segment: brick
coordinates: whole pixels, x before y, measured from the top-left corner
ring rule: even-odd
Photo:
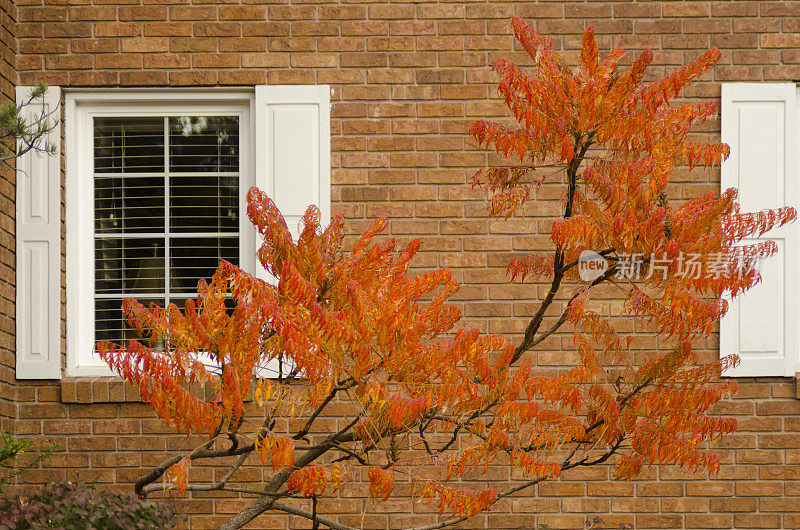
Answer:
[[[95,24],[94,25],[94,35],[97,37],[132,37],[142,35],[142,24],[135,22],[100,22]]]
[[[340,28],[339,24],[331,22],[313,21],[297,21],[292,24],[292,34],[300,36],[314,36],[337,35],[340,33]]]
[[[196,68],[236,68],[240,66],[241,55],[237,54],[209,53],[195,53],[190,56],[192,61],[192,66]]]
[[[269,20],[306,20],[316,18],[316,9],[314,6],[294,5],[289,6],[270,6],[269,11]]]
[[[769,33],[761,35],[760,45],[765,48],[795,48],[800,47],[800,34],[782,34]]]
[[[759,500],[759,510],[767,512],[796,512],[797,510],[798,503],[800,503],[800,497],[788,497],[784,496],[784,497],[763,498]]]
[[[393,68],[404,67],[431,67],[436,65],[437,61],[437,56],[433,53],[393,53],[388,56],[389,62],[389,66]]]
[[[394,36],[388,37],[383,36],[379,37],[367,37],[367,42],[366,51],[375,52],[387,51],[391,52],[406,51],[413,51],[415,46],[413,38],[404,36]]]
[[[773,400],[757,403],[757,415],[793,415],[800,414],[800,401],[796,400]]]
[[[189,68],[191,64],[191,57],[187,54],[158,54],[154,55],[146,54],[144,57],[144,68],[149,69],[161,69],[165,68],[174,69]]]
[[[165,37],[160,38],[148,37],[140,37],[136,38],[124,38],[119,40],[120,51],[131,53],[142,53],[165,52],[169,51],[169,39]]]
[[[759,6],[760,14],[762,17],[783,16],[800,16],[800,3],[796,2],[762,2]]]
[[[418,37],[422,35],[436,35],[436,23],[432,21],[405,20],[399,21],[391,21],[389,25],[389,33],[392,35],[412,35]]]
[[[221,39],[219,45],[219,52],[264,52],[267,48],[267,43],[265,38],[259,37],[235,37],[233,38],[229,38]]]
[[[729,497],[733,495],[734,488],[733,484],[721,482],[690,482],[686,484],[686,494],[690,496],[718,496]]]
[[[788,434],[759,434],[759,447],[766,448],[800,448],[800,432],[796,433]]]
[[[311,38],[301,37],[284,38],[283,37],[269,39],[269,50],[281,52],[282,51],[288,52],[297,51],[315,51],[315,40]],[[346,66],[343,63],[342,66]]]
[[[78,23],[49,23],[45,25],[43,33],[45,38],[88,38],[92,36],[92,32],[93,26],[85,21]],[[97,33],[97,26],[94,26],[95,36],[104,36],[100,33]],[[116,35],[107,35],[110,36],[118,36]]]
[[[366,47],[365,42],[363,38],[349,37],[321,37],[317,39],[318,45],[318,50],[322,52],[327,52],[338,51],[343,52],[364,51]]]
[[[292,67],[305,68],[333,68],[338,66],[338,58],[336,54],[304,53],[296,53],[291,55],[290,60],[290,64]]]
[[[70,86],[98,86],[102,87],[117,86],[119,83],[119,74],[116,72],[105,72],[97,70],[85,71],[74,71],[74,70],[69,73],[69,82]]]
[[[144,36],[165,36],[169,37],[182,36],[192,36],[192,24],[187,22],[171,22],[167,23],[163,22],[146,22],[144,25]]]
[[[694,17],[710,17],[711,4],[706,2],[698,3],[690,3],[682,2],[680,3],[664,2],[661,7],[663,17],[677,17],[681,18]]]
[[[465,74],[463,70],[417,70],[417,82],[420,84],[435,84],[442,83],[446,84],[459,83],[463,83],[465,79]]]
[[[147,71],[132,71],[130,72],[120,72],[120,83],[124,86],[167,86],[167,72]]]
[[[183,52],[217,52],[217,39],[208,37],[180,38],[173,38],[168,38],[169,46],[169,51],[176,53]]]
[[[355,53],[353,54],[349,54],[340,58],[340,66],[347,68],[355,68],[359,67],[363,68],[372,67],[383,67],[387,66],[387,53]]]
[[[169,9],[169,16],[170,20],[181,21],[185,20],[188,21],[213,20],[217,19],[217,7],[213,6],[171,6]]]
[[[66,416],[66,408],[58,404],[45,405],[43,404],[23,404],[19,406],[19,417],[24,419],[39,418],[61,418]]]
[[[38,39],[20,39],[19,46],[20,52],[24,54],[36,54],[67,53],[70,41],[66,39],[61,39],[51,38],[46,40]]]
[[[727,528],[731,528],[733,522],[733,518],[731,515],[721,514],[712,514],[708,515],[696,514],[687,514],[685,518],[685,528],[690,529],[706,529]],[[637,525],[639,521],[637,517]]]
[[[266,83],[266,73],[262,71],[223,70],[219,72],[219,85],[230,85],[247,86],[262,85]]]
[[[85,21],[89,20],[94,21],[111,21],[117,19],[117,9],[111,6],[78,6],[68,8],[69,20],[72,21]],[[52,8],[44,8],[48,10]]]
[[[267,8],[263,6],[223,6],[219,8],[219,20],[238,20],[257,21],[267,19]]]
[[[246,37],[257,36],[266,36],[270,37],[286,35],[289,31],[289,26],[287,23],[275,22],[243,22],[241,26],[242,30],[242,36]]]
[[[636,527],[647,528],[676,528],[682,524],[682,516],[665,514],[659,515],[651,515],[636,515]]]
[[[233,22],[197,22],[190,25],[191,33],[196,37],[235,37],[240,36],[242,27],[241,24]]]
[[[759,466],[758,478],[764,480],[796,480],[800,479],[800,466],[781,466],[777,465],[771,466]]]
[[[103,69],[138,69],[142,68],[143,60],[141,54],[103,54],[95,57],[95,67]]]
[[[726,513],[731,512],[754,512],[756,509],[756,499],[750,498],[736,498],[719,498],[710,500],[710,511]]]
[[[660,504],[662,512],[666,512],[689,513],[693,512],[706,513],[709,509],[709,503],[707,499],[701,498],[681,498],[674,497],[662,499]]]
[[[459,50],[464,48],[464,41],[463,37],[459,36],[431,37],[422,36],[417,38],[417,50],[422,51],[436,51]]]
[[[756,528],[760,529],[781,528],[781,516],[777,514],[754,514],[736,513],[734,516],[734,528]]]
[[[346,21],[341,23],[341,36],[367,36],[369,37],[384,36],[394,32],[391,32],[389,23],[382,21],[367,21],[359,20],[357,21]]]
[[[102,39],[75,39],[70,41],[70,52],[78,54],[111,53],[121,51],[128,51],[120,48],[120,40],[113,38],[104,38]]]
[[[216,84],[217,78],[216,72],[210,71],[174,71],[169,73],[169,84],[177,86],[194,86],[211,85]]]
[[[118,12],[118,17],[120,21],[159,21],[166,20],[167,16],[167,7],[163,6],[156,6],[151,5],[147,6],[125,7],[119,7]]]
[[[45,22],[66,21],[68,12],[66,8],[60,7],[26,7],[19,10],[18,22]]]

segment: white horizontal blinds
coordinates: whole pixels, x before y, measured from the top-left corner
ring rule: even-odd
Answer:
[[[198,280],[211,278],[221,259],[239,264],[239,118],[235,116],[160,116],[156,117],[95,117],[93,121],[94,141],[94,157],[95,339],[124,343],[138,336],[127,326],[121,308],[122,299],[131,296],[143,303],[153,302],[162,306],[172,303],[184,305],[186,298],[195,298]]]
[[[730,145],[731,155],[722,167],[721,181],[723,190],[732,187],[738,188],[742,211],[747,212],[778,208],[788,205],[798,206],[796,115],[796,86],[789,83],[730,83],[722,85],[722,141]],[[797,225],[792,225],[768,233],[765,237],[777,242],[778,254],[759,263],[762,282],[732,302],[728,312],[720,323],[720,355],[737,353],[742,362],[737,368],[726,372],[725,376],[789,376],[794,374],[800,354],[799,296],[800,292],[798,280],[800,248]],[[750,244],[759,240],[751,239],[744,242]]]
[[[31,151],[17,158],[16,190],[16,379],[60,379],[61,375],[61,214],[60,124],[42,140],[41,147],[46,143],[56,148],[52,155]],[[49,87],[44,97],[25,109],[23,118],[30,124],[41,114],[55,111],[59,107],[60,93],[59,87]],[[28,101],[33,87],[20,86],[16,88],[17,104]],[[59,120],[57,115],[50,120]]]

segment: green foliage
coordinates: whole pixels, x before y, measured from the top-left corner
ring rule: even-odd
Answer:
[[[30,441],[26,439],[18,440],[14,438],[12,434],[0,429],[0,466],[5,467],[12,467],[13,463],[17,462],[18,456],[23,453],[29,445]],[[41,462],[49,457],[60,448],[61,443],[54,442],[42,450],[35,450],[33,457],[21,465],[17,466],[8,473],[4,475],[0,475],[0,494],[4,491],[5,485],[10,483],[13,478],[36,466]]]
[[[46,135],[58,124],[57,115],[61,108],[47,109],[39,100],[44,97],[47,87],[44,83],[40,83],[32,89],[29,96],[19,104],[14,101],[10,101],[0,105],[0,161],[7,164],[9,160],[33,150],[45,154],[51,154],[55,152],[55,146],[46,141]],[[35,113],[27,118],[23,117],[29,113],[24,109],[29,107],[36,108]],[[10,149],[16,143],[16,150]]]
[[[59,528],[65,530],[92,530],[99,529],[142,530],[170,528],[175,512],[165,503],[154,501],[141,501],[130,495],[109,491],[99,491],[89,487],[84,487],[71,483],[49,484],[29,495],[9,496],[0,499],[0,530],[19,530],[53,528]]]
[[[22,453],[28,444],[28,440],[17,441],[11,434],[4,431],[5,430],[0,429],[0,454],[0,464],[4,464],[7,460],[16,461],[18,454]]]

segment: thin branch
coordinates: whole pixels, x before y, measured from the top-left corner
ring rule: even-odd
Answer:
[[[292,438],[296,440],[303,439],[309,432],[313,423],[323,410],[335,397],[340,390],[348,390],[356,385],[357,381],[352,376],[332,388],[329,394],[321,404],[316,409],[309,418],[305,424]]]
[[[275,475],[269,480],[264,490],[265,494],[263,495],[233,517],[218,527],[218,530],[237,530],[264,512],[270,510],[276,502],[275,498],[268,494],[275,493],[283,486],[294,471],[306,467],[323,455],[338,443],[344,443],[355,440],[355,436],[349,431],[361,418],[357,418],[336,433],[332,434],[315,447],[297,458],[293,464]]]
[[[564,254],[561,246],[556,246],[553,266],[554,274],[551,286],[544,300],[526,328],[523,340],[515,349],[510,364],[516,363],[525,351],[531,348],[546,312],[559,290],[565,273],[564,264]],[[574,199],[577,189],[577,172],[586,153],[592,144],[591,134],[584,143],[575,146],[575,154],[566,171],[568,180],[568,195],[563,218],[567,219],[573,215]]]
[[[209,449],[216,440],[216,436],[207,442],[191,451],[173,456],[163,461],[147,474],[137,480],[134,487],[135,493],[140,497],[145,497],[144,488],[148,485],[159,479],[172,466],[187,457],[191,460],[239,455],[252,452],[254,449],[254,444],[250,444],[246,446],[233,449],[217,450],[211,450]]]
[[[546,474],[513,487],[497,495],[492,505],[501,499],[539,483],[552,478],[551,474]],[[440,522],[428,525],[411,528],[406,530],[436,530],[457,524],[470,518],[470,516],[465,515]],[[619,446],[614,446],[597,460],[604,461],[612,456]],[[561,467],[562,471],[573,467],[577,467],[578,463],[572,464],[566,463]]]
[[[368,466],[369,462],[363,457],[358,454],[354,451],[339,443],[335,443],[334,449],[345,453],[351,457],[357,460],[361,465]],[[337,459],[334,461],[337,462],[350,459],[347,457],[341,457]]]
[[[294,515],[300,516],[327,526],[333,530],[358,530],[358,529],[339,523],[327,518],[317,515],[315,515],[308,511],[301,508],[289,505],[279,502],[275,502],[272,507],[273,509],[285,512]]]
[[[241,466],[251,453],[242,453],[239,457],[222,478],[218,482],[206,484],[188,484],[185,489],[191,491],[211,491],[223,489],[232,476]],[[145,496],[153,492],[171,489],[171,484],[150,484],[142,488],[142,494]]]
[[[567,303],[566,307],[557,321],[549,328],[531,342],[530,348],[532,348],[544,341],[549,336],[558,330],[566,321],[572,304],[577,297],[583,292],[611,278],[617,271],[616,264],[608,269],[600,276],[594,280],[583,290],[573,295]]]

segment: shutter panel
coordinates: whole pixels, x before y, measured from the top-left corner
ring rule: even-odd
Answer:
[[[16,379],[61,379],[61,316],[60,312],[61,292],[61,214],[60,125],[47,135],[46,141],[57,149],[52,157],[32,150],[17,159],[16,189]],[[43,112],[48,113],[58,108],[60,100],[60,88],[49,86],[44,98],[25,108],[23,117],[30,123]],[[29,99],[32,87],[16,87],[17,104]]]
[[[330,221],[330,87],[326,85],[313,86],[256,86],[255,185],[271,197],[284,217],[294,239],[299,235],[298,224],[308,206],[314,204],[320,209],[321,223],[325,227]],[[275,359],[267,366],[257,367],[255,372],[258,377],[277,377],[281,371],[278,363]],[[256,262],[256,276],[270,282],[275,279]],[[255,234],[256,241],[255,248],[260,248],[261,243],[260,236]],[[281,369],[285,374],[292,369],[285,363]]]
[[[281,211],[294,238],[298,237],[298,222],[309,205],[314,204],[320,208],[322,225],[330,223],[330,88],[326,85],[314,86],[256,86],[256,167],[255,178],[256,186],[267,193]],[[258,265],[257,276],[267,278],[267,273]],[[260,239],[256,244],[256,249],[260,247]]]
[[[722,85],[722,140],[731,147],[731,156],[722,166],[721,183],[723,189],[738,187],[742,211],[747,212],[799,204],[796,152],[796,86],[792,83],[729,83]],[[730,303],[728,313],[722,318],[720,328],[720,355],[737,353],[742,364],[722,375],[738,377],[794,375],[800,355],[799,289],[800,226],[796,223],[770,232],[766,235],[777,243],[778,251],[776,255],[759,263],[763,281]]]

